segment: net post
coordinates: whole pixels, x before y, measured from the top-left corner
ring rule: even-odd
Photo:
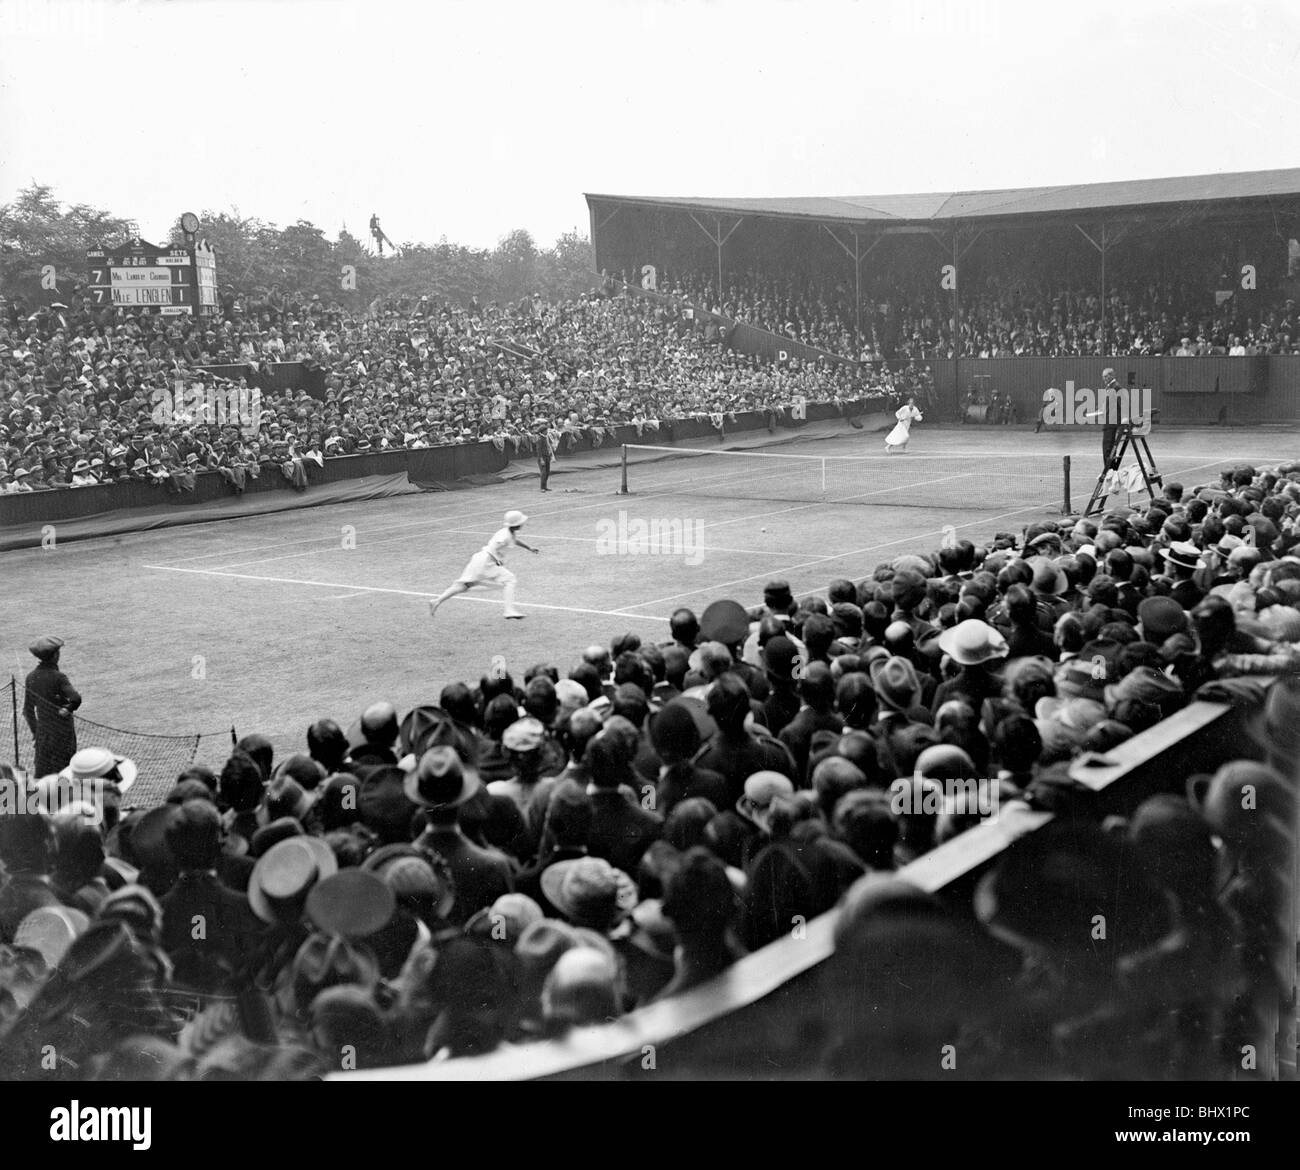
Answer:
[[[621,483],[619,494],[628,494],[628,446],[625,442],[621,448]]]
[[[22,762],[19,756],[18,714],[17,693],[17,681],[15,676],[11,674],[10,686],[11,698],[12,731],[13,735],[14,755],[13,763],[16,768],[22,768]]]
[[[1062,456],[1063,462],[1063,515],[1069,515],[1071,511],[1071,457],[1068,453]]]

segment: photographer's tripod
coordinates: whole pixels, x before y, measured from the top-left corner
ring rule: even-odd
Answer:
[[[1148,493],[1153,498],[1156,494],[1155,488],[1163,488],[1163,480],[1156,467],[1145,433],[1136,432],[1132,421],[1119,424],[1118,432],[1105,467],[1099,477],[1083,513],[1085,517],[1101,511],[1103,502],[1108,494],[1107,481],[1122,465],[1124,457],[1131,445],[1134,453],[1136,465],[1140,471]]]

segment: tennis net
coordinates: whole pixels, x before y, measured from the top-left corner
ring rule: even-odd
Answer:
[[[680,448],[628,444],[623,447],[621,492],[641,495],[662,494],[715,498],[990,511],[1019,511],[1061,514],[1070,511],[1070,456],[1058,454],[1024,454],[1011,462],[975,452],[926,455],[824,456]],[[1086,497],[1093,483],[1075,485]]]

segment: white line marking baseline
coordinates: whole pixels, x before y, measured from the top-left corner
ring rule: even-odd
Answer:
[[[345,583],[275,577],[227,572],[217,570],[161,565],[142,565],[146,569],[281,584],[427,598],[434,598],[440,594],[434,592],[358,585]],[[561,612],[578,613],[609,617],[628,618],[665,623],[667,619],[644,615],[577,607],[525,602],[516,602],[519,607]],[[463,594],[450,600],[463,600],[495,605],[504,605],[503,601],[492,598]]]

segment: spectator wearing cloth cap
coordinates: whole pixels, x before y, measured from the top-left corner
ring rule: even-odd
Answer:
[[[513,800],[522,812],[526,812],[531,798],[536,789],[542,762],[542,748],[546,738],[545,727],[540,720],[530,716],[516,720],[502,732],[501,745],[513,765],[514,775],[508,779],[494,781],[488,784],[487,791],[492,795],[505,796]]]
[[[29,650],[38,660],[38,665],[25,677],[23,714],[34,740],[34,774],[39,777],[59,772],[66,767],[78,749],[73,714],[82,704],[82,697],[59,667],[60,653],[65,641],[55,636],[43,636],[31,644]]]

